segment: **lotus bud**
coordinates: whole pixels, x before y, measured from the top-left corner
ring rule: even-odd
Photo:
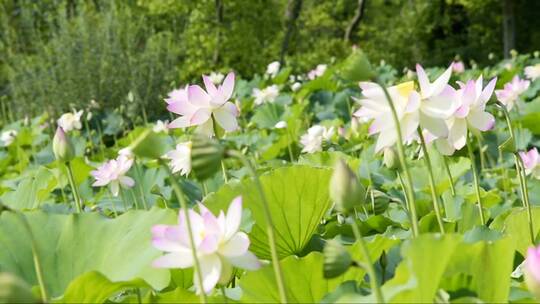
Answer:
[[[330,196],[335,203],[338,211],[345,213],[352,211],[355,207],[364,203],[365,197],[365,190],[363,185],[358,180],[355,174],[343,160],[339,160],[336,164],[330,182]]]
[[[71,161],[74,157],[74,148],[69,138],[61,127],[58,127],[56,131],[55,135],[53,139],[53,151],[55,158],[59,161],[63,162],[67,162]]]
[[[387,147],[389,148],[385,148],[383,153],[383,164],[389,169],[394,169],[397,167],[398,163],[397,155],[395,150],[391,147]]]
[[[328,279],[337,277],[345,273],[352,264],[352,259],[349,253],[342,244],[335,240],[328,240],[323,250],[324,262],[323,269],[323,273],[324,277]]]
[[[214,175],[218,171],[220,170],[221,162],[225,154],[225,150],[217,140],[201,135],[196,135],[192,138],[191,157],[191,163],[192,171],[197,179],[202,180],[206,179]]]
[[[529,290],[535,295],[537,299],[540,299],[540,246],[536,248],[530,247],[527,252],[527,256],[525,262],[525,272],[524,270],[525,277],[525,281]]]
[[[356,48],[352,53],[342,64],[341,71],[341,76],[346,79],[353,82],[364,81],[370,80],[376,76],[375,72],[372,67],[367,56],[362,50]]]

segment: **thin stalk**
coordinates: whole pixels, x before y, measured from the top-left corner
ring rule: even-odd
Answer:
[[[189,210],[185,199],[184,194],[174,175],[170,169],[167,165],[162,163],[163,167],[165,167],[169,175],[170,180],[174,191],[181,206],[182,212],[184,212],[189,239],[191,251],[194,262],[194,267],[196,276],[198,281],[200,302],[205,303],[207,302],[206,295],[203,289],[203,279],[202,274],[199,269],[201,269],[199,260],[197,255],[190,216],[189,215]]]
[[[467,137],[467,148],[469,156],[471,163],[471,169],[473,176],[477,202],[478,203],[479,213],[482,226],[486,223],[483,212],[483,208],[480,193],[479,179],[476,167],[475,158],[470,142],[470,141]]]
[[[402,170],[405,175],[406,186],[407,190],[405,194],[409,203],[413,237],[417,237],[419,233],[418,224],[418,220],[416,208],[416,204],[414,196],[412,179],[406,160],[403,143],[403,137],[397,113],[390,95],[384,84],[379,80],[378,84],[382,89],[385,95],[392,113],[393,120],[396,127],[396,131],[398,136],[397,144],[398,156]]]
[[[423,156],[425,164],[428,170],[428,174],[433,206],[436,216],[440,231],[443,234],[445,234],[445,231],[440,209],[439,201],[438,196],[436,190],[435,180],[432,167],[430,158],[424,138],[422,132],[420,128],[418,128],[417,132],[419,136],[421,143],[421,147],[423,152]]]
[[[31,243],[31,248],[33,259],[36,276],[41,294],[41,298],[43,303],[47,303],[48,299],[48,296],[43,277],[40,260],[39,259],[37,247],[37,243],[33,234],[30,226],[27,220],[23,214],[16,214],[23,224],[29,235]]]
[[[287,303],[287,298],[283,276],[279,262],[279,258],[277,252],[277,247],[275,239],[275,233],[272,219],[269,204],[265,195],[257,173],[251,162],[247,159],[245,155],[237,151],[228,151],[229,155],[238,159],[249,169],[254,181],[256,188],[259,193],[262,202],[266,224],[267,234],[270,248],[273,267],[281,303]]]
[[[527,214],[530,238],[531,240],[531,244],[535,244],[535,236],[533,222],[531,206],[529,200],[528,190],[527,186],[525,170],[524,169],[524,165],[521,159],[518,155],[514,154],[515,161],[516,163],[516,167],[519,167],[517,172],[519,179],[522,195],[522,199],[525,207],[527,211]]]
[[[514,151],[514,159],[515,163],[516,171],[520,185],[522,197],[523,204],[527,211],[529,231],[531,242],[533,245],[535,240],[534,233],[534,228],[532,214],[531,206],[529,201],[529,197],[525,170],[524,165],[521,159],[517,154],[517,151]],[[504,105],[499,105],[499,107],[502,111],[505,117],[505,120],[510,133],[510,136],[514,142],[514,149],[516,146],[515,139],[515,135],[513,129],[511,120],[508,111]]]
[[[450,188],[452,196],[456,196],[456,192],[453,178],[447,159],[447,157],[443,156],[442,156],[445,169],[447,175],[450,181]]]
[[[292,163],[294,163],[294,159],[291,144],[291,137],[288,128],[288,126],[285,131],[287,135],[287,144],[288,152],[291,164]]]
[[[353,218],[349,218],[349,222],[352,228],[354,236],[359,243],[361,251],[363,256],[366,261],[365,266],[367,272],[370,279],[370,283],[373,294],[374,293],[377,303],[384,303],[384,300],[382,292],[380,288],[377,276],[371,260],[367,246],[362,236],[359,228],[356,222]]]
[[[401,187],[403,192],[405,193],[405,187],[403,179],[400,173],[398,171],[397,174],[400,184]],[[408,200],[407,195],[404,196],[405,200],[405,207],[407,211],[409,214],[409,221],[410,219],[410,204]]]
[[[125,199],[124,189],[121,188],[121,186],[119,190],[120,194],[120,198],[122,202],[124,208],[124,212],[127,212],[129,208],[127,202],[126,197]]]
[[[68,178],[71,188],[75,201],[75,202],[77,213],[81,213],[82,212],[81,203],[81,199],[76,185],[75,182],[72,169],[70,162],[66,162],[66,166],[68,174]]]
[[[220,288],[223,298],[224,303],[226,304],[228,303],[228,299],[227,299],[225,287],[223,286],[224,285],[220,286]]]
[[[142,187],[142,182],[143,178],[141,174],[139,166],[136,160],[136,158],[134,161],[135,169],[137,176],[137,177],[140,182],[139,182],[137,187],[139,191],[143,205],[144,209],[147,210],[148,210],[148,206],[147,201],[145,196],[144,191]]]

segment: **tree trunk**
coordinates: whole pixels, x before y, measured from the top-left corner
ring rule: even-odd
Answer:
[[[504,0],[503,5],[503,49],[505,58],[509,58],[511,50],[515,49],[515,33],[516,35],[515,25],[514,0]]]
[[[300,14],[302,6],[302,0],[289,0],[288,3],[286,12],[285,16],[286,24],[284,40],[283,41],[280,56],[280,62],[282,66],[285,62],[285,56],[288,50],[291,38],[296,26],[296,21]]]
[[[345,32],[344,39],[347,42],[351,42],[353,33],[356,31],[359,25],[364,14],[365,4],[366,0],[358,0],[358,4],[357,9],[353,18],[351,22],[347,28]]]
[[[219,61],[220,53],[219,53],[222,35],[222,33],[223,27],[222,29],[223,21],[223,4],[222,0],[215,0],[216,18],[216,46],[214,50],[213,58],[213,62],[216,66],[217,65]]]

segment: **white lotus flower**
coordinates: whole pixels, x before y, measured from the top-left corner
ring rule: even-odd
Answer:
[[[287,123],[284,121],[280,121],[276,123],[274,127],[277,129],[282,129],[287,127]]]
[[[254,101],[255,105],[259,105],[264,103],[267,102],[274,102],[275,100],[279,95],[279,89],[277,85],[271,85],[261,90],[257,88],[253,89],[252,96],[256,98],[255,99]]]
[[[298,91],[301,87],[301,83],[297,82],[294,82],[291,86],[291,90],[294,92]]]
[[[82,127],[81,121],[81,117],[83,113],[83,110],[77,111],[74,110],[73,112],[64,113],[57,121],[58,125],[59,126],[66,132],[68,132],[75,129],[80,130]]]
[[[318,152],[322,150],[322,145],[323,141],[329,141],[334,133],[334,127],[327,128],[319,125],[315,125],[308,129],[307,133],[301,136],[300,142],[303,146],[302,152],[309,153],[313,153]]]
[[[187,176],[191,171],[191,149],[192,143],[189,141],[183,143],[179,143],[174,150],[167,152],[164,158],[169,159],[170,161],[170,166],[173,173],[180,172],[181,175]]]
[[[457,108],[457,94],[455,89],[447,84],[451,76],[453,66],[452,65],[431,84],[424,70],[421,65],[417,64],[416,69],[420,91],[421,100],[420,105],[420,126],[426,129],[432,134],[438,137],[446,137],[448,134],[448,129],[445,120],[450,118]]]
[[[152,129],[153,129],[153,132],[158,133],[162,132],[164,133],[168,133],[169,129],[168,128],[168,120],[163,121],[159,120],[157,120],[155,124]]]
[[[535,65],[525,67],[524,72],[527,78],[533,81],[538,78],[540,78],[540,63]]]
[[[315,69],[311,70],[307,75],[308,79],[313,80],[318,77],[321,77],[326,72],[327,66],[326,64],[318,64]]]
[[[275,61],[269,64],[268,65],[266,70],[266,74],[270,75],[272,78],[275,77],[278,73],[280,69],[280,63],[279,61]]]
[[[225,76],[225,75],[221,73],[211,72],[209,76],[208,77],[213,84],[217,85],[221,84]]]
[[[6,147],[12,144],[16,137],[18,133],[16,130],[9,130],[2,132],[0,136],[0,141],[4,144],[2,145]]]
[[[357,101],[362,107],[352,115],[356,117],[361,121],[372,121],[369,130],[369,135],[379,134],[374,152],[378,152],[387,147],[393,146],[398,139],[397,132],[391,110],[384,92],[378,84],[370,82],[361,82],[360,87],[362,91],[363,98],[357,99]],[[420,97],[419,93],[414,90],[414,82],[410,81],[398,85],[387,88],[388,92],[392,99],[397,114],[401,129],[404,142],[410,140],[415,133],[419,125],[419,119]]]
[[[257,270],[261,265],[256,256],[248,250],[250,242],[247,234],[239,231],[242,215],[242,197],[237,197],[231,203],[225,215],[222,210],[217,217],[201,204],[199,206],[200,214],[191,209],[189,211],[189,217],[192,228],[197,257],[199,263],[203,284],[202,289],[199,283],[198,274],[194,273],[193,281],[198,295],[202,292],[209,294],[218,283],[225,284],[229,282],[233,273],[233,266],[249,270]],[[161,268],[190,268],[194,266],[194,261],[186,223],[185,213],[180,209],[178,224],[173,226],[163,225],[157,225],[152,228],[152,242],[154,247],[167,253],[156,259],[152,265]]]

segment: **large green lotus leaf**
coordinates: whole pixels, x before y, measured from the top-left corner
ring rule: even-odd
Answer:
[[[317,303],[329,292],[333,290],[342,283],[349,280],[362,280],[364,271],[355,267],[350,269],[344,274],[336,278],[326,280],[323,276],[323,255],[318,252],[313,252],[302,258],[291,256],[280,261],[283,273],[286,289],[287,297],[290,303]],[[241,301],[249,303],[275,303],[279,302],[279,298],[272,265],[268,265],[255,272],[248,272],[240,281],[240,285],[244,293]]]
[[[88,213],[67,215],[59,214],[50,214],[40,211],[27,212],[23,215],[4,211],[0,216],[0,270],[14,273],[30,284],[37,285],[28,230],[24,228],[22,216],[26,217],[37,244],[38,255],[43,271],[45,286],[50,296],[56,297],[62,295],[69,283],[75,278],[89,271],[99,271],[111,281],[128,281],[139,278],[144,280],[155,289],[161,289],[167,286],[170,280],[170,273],[166,270],[152,268],[150,263],[162,253],[151,246],[151,227],[159,223],[170,224],[176,221],[175,213],[169,210],[153,209],[149,211],[131,211],[115,219],[110,219],[94,213]]]
[[[506,218],[503,226],[502,231],[506,234],[515,242],[516,250],[524,256],[526,252],[528,247],[532,246],[531,244],[529,234],[530,236],[527,213],[524,208],[515,208]],[[538,235],[540,228],[540,208],[536,207],[532,208],[532,212],[534,235]]]
[[[167,304],[172,303],[200,303],[200,297],[194,293],[190,291],[181,288],[177,288],[171,291],[155,294],[149,293],[147,297],[144,299],[143,303]],[[224,299],[223,295],[218,293],[212,296],[207,296],[207,303],[235,303],[237,302],[228,298]]]
[[[391,239],[381,235],[377,235],[370,240],[366,240],[366,244],[368,248],[370,259],[372,262],[378,259],[384,251],[386,251],[401,241],[397,239]],[[357,242],[349,247],[347,247],[350,254],[355,261],[359,261],[366,262],[361,250],[360,244],[361,243]]]
[[[293,166],[276,169],[260,177],[264,192],[268,200],[270,210],[275,228],[278,253],[280,257],[301,253],[304,246],[308,243],[324,215],[331,206],[328,190],[329,181],[331,174],[331,170],[304,166]],[[261,258],[270,259],[270,254],[267,240],[266,225],[261,199],[252,179],[246,179],[240,182],[226,184],[215,193],[205,198],[205,205],[213,211],[226,210],[232,199],[239,195],[243,197],[244,208],[250,208],[255,224],[250,233],[251,245],[250,249]]]
[[[44,167],[40,167],[39,169],[31,172],[25,177],[21,179],[14,190],[4,193],[0,199],[1,202],[10,208],[20,210],[37,208],[43,202],[47,199],[57,184],[57,180],[53,174],[52,171]]]
[[[61,303],[105,303],[106,300],[124,290],[143,287],[149,287],[147,283],[140,279],[136,279],[129,281],[112,282],[102,274],[96,271],[92,271],[78,277],[69,284],[62,298],[54,302]]]
[[[471,243],[461,243],[454,253],[445,274],[446,279],[441,286],[448,291],[466,289],[476,292],[477,297],[486,303],[507,303],[510,290],[510,276],[513,270],[514,252],[514,243],[512,239],[508,237],[494,241],[489,241],[492,236],[484,233],[488,240]],[[487,228],[481,229],[486,232]]]

